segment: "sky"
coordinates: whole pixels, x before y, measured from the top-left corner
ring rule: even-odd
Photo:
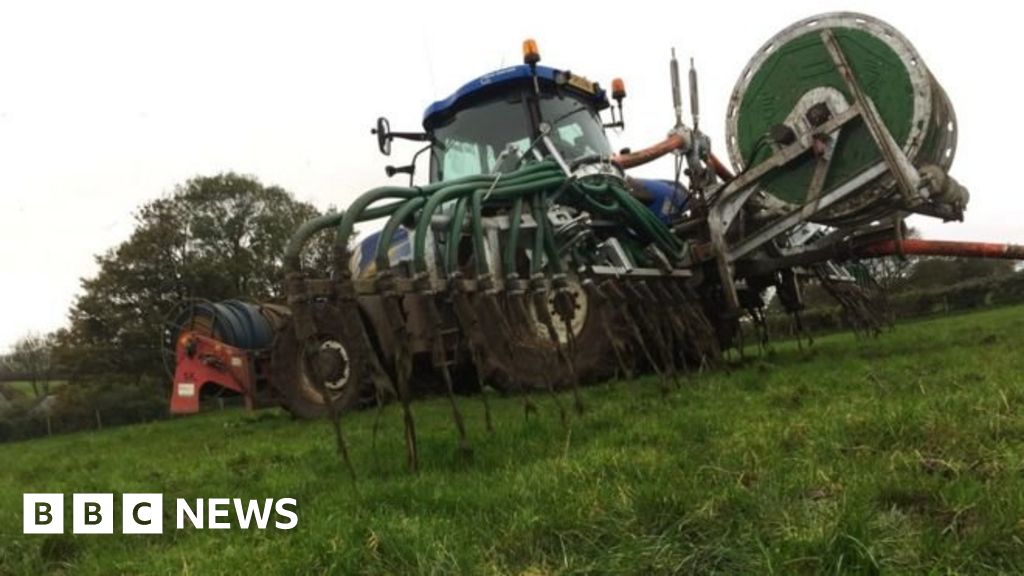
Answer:
[[[611,136],[616,147],[640,148],[660,140],[674,123],[667,61],[674,46],[681,60],[694,56],[699,71],[702,123],[720,157],[727,157],[723,141],[726,107],[737,78],[752,55],[770,37],[795,20],[841,9],[867,13],[889,22],[909,38],[951,98],[959,120],[959,144],[952,174],[973,193],[964,223],[947,223],[917,217],[910,222],[930,238],[1024,243],[1024,197],[1014,176],[1002,173],[1020,161],[1016,137],[1024,135],[1024,119],[1012,106],[1024,91],[1018,67],[1020,20],[1012,3],[930,3],[925,11],[918,3],[886,1],[686,2],[359,2],[226,2],[179,0],[169,3],[0,1],[0,353],[29,331],[45,332],[63,326],[83,278],[97,273],[94,257],[128,238],[134,226],[133,210],[192,177],[234,170],[280,186],[320,208],[346,205],[366,189],[385,183],[384,165],[405,163],[416,144],[396,142],[391,158],[380,156],[369,130],[378,116],[387,115],[394,130],[418,130],[424,108],[480,74],[521,61],[521,42],[528,37],[537,39],[544,64],[582,74],[607,86],[617,75],[626,81],[626,130]],[[672,177],[669,159],[639,169],[640,175]]]

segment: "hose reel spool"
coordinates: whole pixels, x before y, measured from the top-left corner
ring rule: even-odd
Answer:
[[[856,101],[827,47],[822,32],[830,30],[864,93],[873,103],[883,124],[912,165],[919,169],[930,165],[947,174],[955,155],[957,136],[956,116],[947,96],[910,42],[894,28],[875,18],[861,14],[842,12],[808,18],[791,25],[765,43],[742,73],[734,89],[727,114],[727,144],[731,162],[739,173],[766,160],[775,150],[811,132],[816,127],[846,111]],[[850,181],[884,159],[863,118],[858,118],[841,127],[834,142],[828,143],[830,162],[821,195]],[[897,190],[897,182],[890,173],[867,182],[859,192],[816,214],[813,221],[838,225],[867,221],[893,212],[887,201]],[[815,199],[810,194],[817,158],[808,154],[762,178],[759,189],[794,208]]]
[[[285,306],[266,304],[262,305],[236,300],[227,300],[219,302],[190,301],[183,304],[178,308],[171,323],[165,347],[172,355],[179,336],[186,331],[204,336],[244,350],[264,350],[270,348],[278,331],[283,325],[290,313]]]

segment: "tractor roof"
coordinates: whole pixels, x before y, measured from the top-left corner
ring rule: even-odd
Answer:
[[[465,84],[447,98],[433,103],[425,111],[423,121],[424,128],[429,130],[442,124],[455,113],[473,104],[490,99],[516,86],[529,86],[532,81],[532,72],[530,66],[524,64],[505,68],[484,75]],[[535,66],[541,92],[554,93],[558,85],[563,90],[591,103],[599,110],[606,108],[609,104],[605,90],[596,83],[567,71],[562,71],[543,66]]]

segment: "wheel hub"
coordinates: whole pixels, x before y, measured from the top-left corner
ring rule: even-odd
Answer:
[[[570,279],[565,289],[568,293],[573,305],[574,312],[570,324],[574,337],[578,337],[585,326],[588,314],[588,301],[586,293],[575,279]],[[568,336],[564,319],[556,311],[555,301],[557,294],[552,290],[548,295],[547,303],[559,341],[563,344],[568,344]],[[548,339],[547,327],[534,316],[535,330],[543,339]]]
[[[339,342],[335,340],[328,340],[321,343],[317,356],[317,360],[320,373],[324,380],[324,384],[327,389],[333,392],[341,391],[347,384],[350,372],[349,365],[349,358],[345,347]]]
[[[323,379],[323,386],[332,397],[339,397],[349,382],[351,370],[348,353],[343,344],[333,339],[321,340],[319,345],[310,356],[300,352],[299,365],[303,367],[301,373],[301,385],[308,397],[322,402],[319,388],[313,376],[313,367]]]

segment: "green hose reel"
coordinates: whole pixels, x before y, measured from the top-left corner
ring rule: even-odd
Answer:
[[[769,158],[786,137],[796,137],[811,130],[815,114],[823,114],[822,102],[833,117],[856,102],[828,50],[821,32],[831,30],[864,94],[870,98],[886,128],[914,166],[936,165],[945,173],[952,163],[956,144],[956,120],[948,99],[909,41],[888,24],[863,14],[833,13],[805,19],[781,31],[761,48],[740,76],[731,98],[727,118],[727,144],[731,160],[738,171],[755,166]],[[822,190],[834,190],[884,159],[862,118],[858,118],[841,127],[832,150],[831,161]],[[793,207],[806,203],[817,158],[808,154],[762,178],[760,189]],[[829,208],[815,219],[824,222],[843,222],[885,212],[879,206],[897,188],[891,176],[885,175],[868,184],[861,192]]]

